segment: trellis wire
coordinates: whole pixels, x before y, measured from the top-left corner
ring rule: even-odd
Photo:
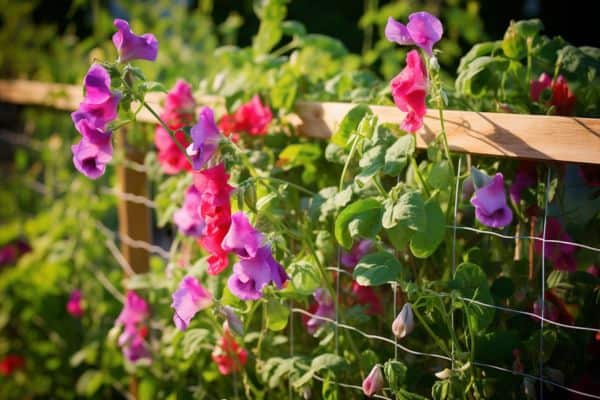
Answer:
[[[543,378],[544,336],[544,327],[545,305],[545,281],[546,277],[545,270],[545,254],[546,246],[545,242],[546,236],[547,220],[549,201],[549,191],[551,174],[551,170],[548,166],[547,175],[547,179],[545,187],[545,199],[544,214],[542,238],[541,270],[541,311],[540,328],[539,351],[539,374],[540,378]],[[541,399],[544,400],[544,389],[543,385],[540,385],[540,391]]]
[[[458,197],[460,182],[462,156],[458,158],[456,177],[456,183],[454,200],[453,225],[452,256],[452,278],[454,279],[456,271],[456,238],[457,232],[456,228],[458,208]],[[455,344],[453,340],[451,343],[451,347],[452,369],[456,368],[455,367]],[[454,306],[452,303],[451,308],[451,328],[453,332],[455,328]],[[450,207],[450,204],[447,206]]]

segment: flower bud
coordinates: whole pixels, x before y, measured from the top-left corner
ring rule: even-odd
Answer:
[[[376,364],[372,369],[368,376],[365,379],[362,384],[363,393],[367,396],[370,397],[378,391],[382,389],[384,382],[383,376],[380,365]]]
[[[392,330],[395,336],[400,339],[404,337],[412,332],[414,328],[414,318],[412,310],[410,303],[405,303],[400,312],[396,318],[393,322],[392,326]]]
[[[438,71],[440,70],[440,66],[437,57],[434,55],[432,55],[429,60],[429,62],[430,70],[434,71]]]

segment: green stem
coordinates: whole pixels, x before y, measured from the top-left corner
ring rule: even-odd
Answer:
[[[416,175],[416,177],[426,194],[428,198],[432,195],[431,194],[428,186],[422,175],[418,166],[415,159],[411,157],[411,164]]]
[[[277,183],[284,184],[292,187],[299,191],[311,196],[315,196],[318,194],[306,188],[296,184],[283,179],[273,177],[269,176],[255,176],[250,178],[249,177],[248,181],[261,180],[271,181]]]
[[[149,104],[142,100],[144,107],[156,118],[163,128],[167,131],[178,148],[186,158],[191,165],[193,165],[192,161],[182,144],[176,139],[175,132],[172,131],[163,120],[152,108]]]
[[[379,176],[375,175],[372,178],[372,180],[379,193],[385,198],[389,197],[388,196],[388,192],[386,192],[381,183]]]
[[[286,53],[287,52],[292,50],[298,47],[299,43],[295,39],[284,45],[278,49],[274,50],[271,54],[272,57],[278,57]]]
[[[348,156],[345,163],[340,177],[339,188],[339,192],[343,191],[343,186],[346,174],[348,170],[349,166],[350,163],[357,149],[359,141],[359,137],[355,136],[352,143],[349,155]]]
[[[454,165],[450,154],[445,127],[445,121],[443,113],[443,106],[442,101],[440,96],[439,108],[438,109],[439,114],[441,131],[440,135],[442,136],[442,141],[446,158],[447,158],[451,168],[454,172]]]
[[[417,318],[421,324],[438,345],[447,355],[451,354],[448,348],[442,339],[434,333],[420,313],[417,310],[417,308],[414,304],[412,308],[414,314]]]
[[[223,136],[226,141],[232,146],[239,156],[244,166],[248,171],[250,173],[251,177],[255,178],[259,177],[259,176],[256,170],[252,164],[249,160],[247,156],[241,148],[228,137],[227,136]]]

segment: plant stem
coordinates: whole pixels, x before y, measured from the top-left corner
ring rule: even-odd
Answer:
[[[231,145],[238,154],[239,155],[243,165],[244,165],[250,174],[252,178],[258,178],[259,176],[256,170],[252,164],[249,160],[247,156],[240,147],[236,144],[229,138],[228,137],[223,135],[223,136],[227,142]]]
[[[250,178],[249,177],[248,181],[258,180],[262,180],[271,181],[277,183],[288,185],[294,188],[299,191],[311,196],[315,196],[318,194],[304,187],[289,181],[282,179],[270,176],[254,176]]]
[[[381,183],[379,176],[375,175],[372,178],[372,180],[379,193],[385,198],[389,197],[388,196],[388,192],[386,192]]]
[[[412,309],[414,314],[420,322],[425,329],[443,351],[449,356],[450,352],[448,348],[442,339],[434,333],[420,313],[418,311],[416,305],[413,305]]]
[[[339,188],[339,192],[343,191],[343,186],[346,174],[349,167],[349,165],[357,149],[360,140],[358,136],[353,137],[353,142],[351,146],[350,152],[347,158],[345,163],[340,177]]]
[[[167,131],[178,148],[186,158],[191,165],[193,165],[192,161],[182,144],[176,139],[175,132],[172,131],[158,114],[154,111],[150,105],[143,100],[141,100],[145,108],[156,118],[163,128]]]

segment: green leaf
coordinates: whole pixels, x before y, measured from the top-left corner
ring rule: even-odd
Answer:
[[[448,161],[442,159],[442,161],[432,164],[427,179],[429,186],[435,189],[448,190],[451,182],[452,174]]]
[[[305,26],[301,22],[290,20],[282,22],[282,28],[283,34],[290,36],[299,36],[301,37],[306,35],[306,30]]]
[[[296,292],[305,296],[310,295],[319,287],[321,280],[319,272],[316,266],[306,261],[299,261],[290,265],[287,272],[290,275],[292,284]]]
[[[388,252],[384,251],[368,254],[359,261],[354,270],[353,275],[354,279],[362,286],[378,286],[390,282],[395,282],[399,278],[402,271],[402,266],[395,256]]]
[[[478,265],[470,263],[462,263],[457,268],[454,279],[449,284],[450,288],[458,290],[463,297],[475,300],[484,303],[494,305],[493,297],[490,292],[486,274]],[[483,331],[493,321],[495,312],[493,308],[465,301],[465,312],[473,330],[478,331]]]
[[[421,194],[416,191],[410,191],[401,195],[399,199],[395,202],[390,198],[384,202],[384,210],[382,222],[382,226],[387,229],[393,228],[399,224],[410,229],[417,231],[423,231],[426,227],[426,221],[425,205]]]
[[[386,174],[392,176],[398,176],[404,169],[408,163],[408,158],[414,154],[415,148],[415,140],[414,135],[407,134],[397,139],[394,144],[387,149],[384,160],[385,164],[383,171]]]
[[[410,241],[410,249],[414,256],[418,258],[426,258],[433,254],[443,240],[445,232],[445,217],[436,198],[432,198],[425,204],[426,224],[426,229],[415,232]]]
[[[140,400],[152,400],[156,398],[157,392],[157,383],[155,380],[146,378],[140,381],[138,388],[137,398]]]
[[[188,329],[185,333],[182,343],[183,347],[183,355],[184,359],[188,359],[198,351],[209,335],[211,333],[206,329],[199,328],[197,329]]]
[[[344,363],[344,359],[338,355],[330,353],[326,353],[318,356],[313,359],[311,363],[311,369],[316,372],[326,369],[332,369],[339,366]]]
[[[76,384],[76,393],[86,397],[90,397],[94,395],[102,385],[104,380],[104,375],[102,371],[96,370],[87,370],[80,376]]]
[[[380,202],[373,198],[369,198],[359,200],[351,204],[342,210],[335,221],[335,236],[338,242],[346,249],[351,249],[353,242],[353,237],[372,238],[378,233],[381,228],[380,224],[382,211],[382,206]]]
[[[278,299],[270,299],[267,303],[267,325],[268,329],[275,331],[279,331],[283,329],[287,326],[289,314],[289,307],[284,304]]]
[[[385,363],[383,369],[386,380],[391,388],[394,392],[400,390],[402,385],[405,381],[407,372],[407,368],[405,364],[399,361],[390,360]]]
[[[282,68],[281,72],[278,76],[275,83],[272,87],[270,93],[271,106],[277,109],[288,110],[292,109],[296,99],[298,90],[298,78],[290,68]]]
[[[368,105],[364,104],[359,104],[353,108],[345,115],[336,131],[331,138],[331,142],[343,148],[345,148],[351,135],[356,132],[360,123],[365,116],[372,113]]]
[[[407,245],[415,233],[416,232],[406,227],[399,224],[394,227],[390,229],[385,229],[386,234],[388,239],[395,249],[400,251],[404,251]]]
[[[140,89],[144,92],[160,92],[167,93],[167,91],[163,84],[159,82],[148,81],[144,81],[146,82],[143,82],[139,85]]]

